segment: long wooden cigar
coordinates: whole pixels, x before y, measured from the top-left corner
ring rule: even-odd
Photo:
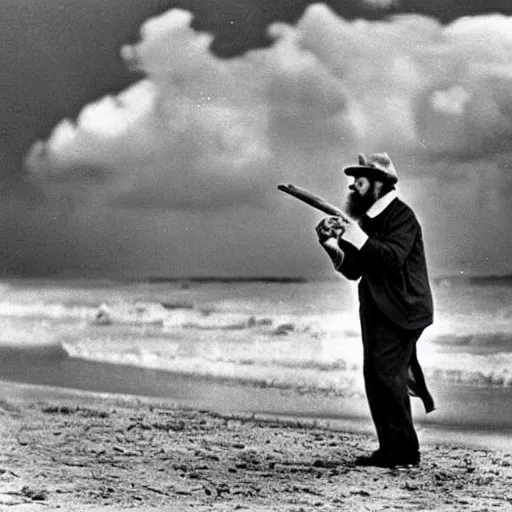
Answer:
[[[315,195],[304,189],[302,189],[291,184],[286,185],[280,184],[277,189],[288,194],[323,212],[333,216],[338,216],[344,219],[350,219],[346,213],[322,199],[321,197]]]

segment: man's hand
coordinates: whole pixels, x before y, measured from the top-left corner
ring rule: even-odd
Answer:
[[[316,231],[319,242],[329,256],[336,270],[339,269],[344,257],[344,252],[338,247],[338,239],[343,234],[344,230],[340,217],[325,217],[316,227]]]
[[[323,245],[331,238],[335,238],[336,240],[341,236],[344,231],[343,223],[340,217],[335,216],[331,216],[323,219],[316,227],[316,231],[319,242]]]

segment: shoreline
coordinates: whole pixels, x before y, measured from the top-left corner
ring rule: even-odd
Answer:
[[[0,349],[0,380],[60,388],[70,388],[84,391],[132,395],[170,399],[180,405],[216,410],[289,416],[326,417],[335,420],[352,419],[356,420],[369,419],[369,413],[363,389],[346,396],[284,388],[183,374],[135,366],[109,363],[70,357],[59,345],[41,352],[22,349]],[[429,381],[429,386],[436,402],[436,410],[426,416],[418,398],[411,398],[415,422],[425,428],[468,429],[483,432],[495,431],[512,435],[512,412],[509,407],[512,396],[512,389],[508,387],[480,387],[440,381]]]
[[[122,391],[111,391],[8,380],[0,379],[0,386],[5,390],[0,396],[6,395],[22,402],[73,400],[82,403],[102,401],[139,403],[156,406],[161,405],[178,409],[206,411],[213,414],[223,414],[241,418],[251,417],[256,421],[272,421],[286,424],[291,422],[300,423],[306,426],[317,426],[327,430],[338,431],[375,437],[374,428],[365,401],[355,400],[349,403],[339,398],[332,398],[332,402],[344,402],[336,409],[325,409],[326,405],[325,401],[309,397],[299,397],[303,401],[286,406],[289,397],[289,404],[293,399],[281,390],[270,390],[273,396],[269,398],[269,389],[247,388],[219,383],[212,388],[210,380],[199,383],[194,378],[188,384],[193,388],[207,386],[212,393],[202,399],[194,398],[185,392],[181,397],[171,397],[164,395],[152,395]],[[416,399],[413,403],[415,425],[421,444],[431,444],[452,445],[474,449],[482,448],[505,451],[509,450],[512,429],[495,427],[487,425],[464,425],[453,423],[429,421],[429,415],[425,415]],[[220,392],[226,393],[224,400],[214,403],[208,398]],[[249,406],[241,406],[242,402],[256,398]],[[308,407],[313,399],[317,407]],[[174,384],[179,387],[180,382]]]
[[[267,511],[366,510],[481,511],[488,507],[511,512],[512,452],[470,447],[457,444],[422,442],[422,464],[417,468],[400,469],[354,468],[353,459],[376,448],[374,434],[347,431],[341,426],[333,430],[321,419],[259,417],[249,414],[221,413],[184,407],[169,399],[97,393],[8,382],[2,382],[0,394],[1,437],[0,476],[0,511],[29,512],[40,509],[86,511],[137,509],[182,511],[192,508],[198,511],[215,510],[221,512],[236,510]]]

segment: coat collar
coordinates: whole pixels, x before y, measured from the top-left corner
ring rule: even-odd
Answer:
[[[391,203],[393,201],[397,198],[397,194],[395,190],[392,190],[386,194],[378,199],[373,204],[366,213],[366,217],[367,216],[371,218],[374,218],[384,211]]]

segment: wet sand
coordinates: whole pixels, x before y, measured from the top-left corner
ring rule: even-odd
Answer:
[[[268,416],[213,412],[190,408],[169,400],[107,394],[95,394],[3,381],[0,388],[0,510],[12,512],[39,510],[121,510],[132,508],[143,510],[291,511],[336,510],[359,511],[402,510],[483,512],[491,510],[512,511],[512,451],[450,443],[422,442],[422,464],[419,468],[396,469],[360,468],[353,465],[354,458],[375,449],[375,436],[362,432],[356,433],[330,426],[320,420],[275,419]]]

